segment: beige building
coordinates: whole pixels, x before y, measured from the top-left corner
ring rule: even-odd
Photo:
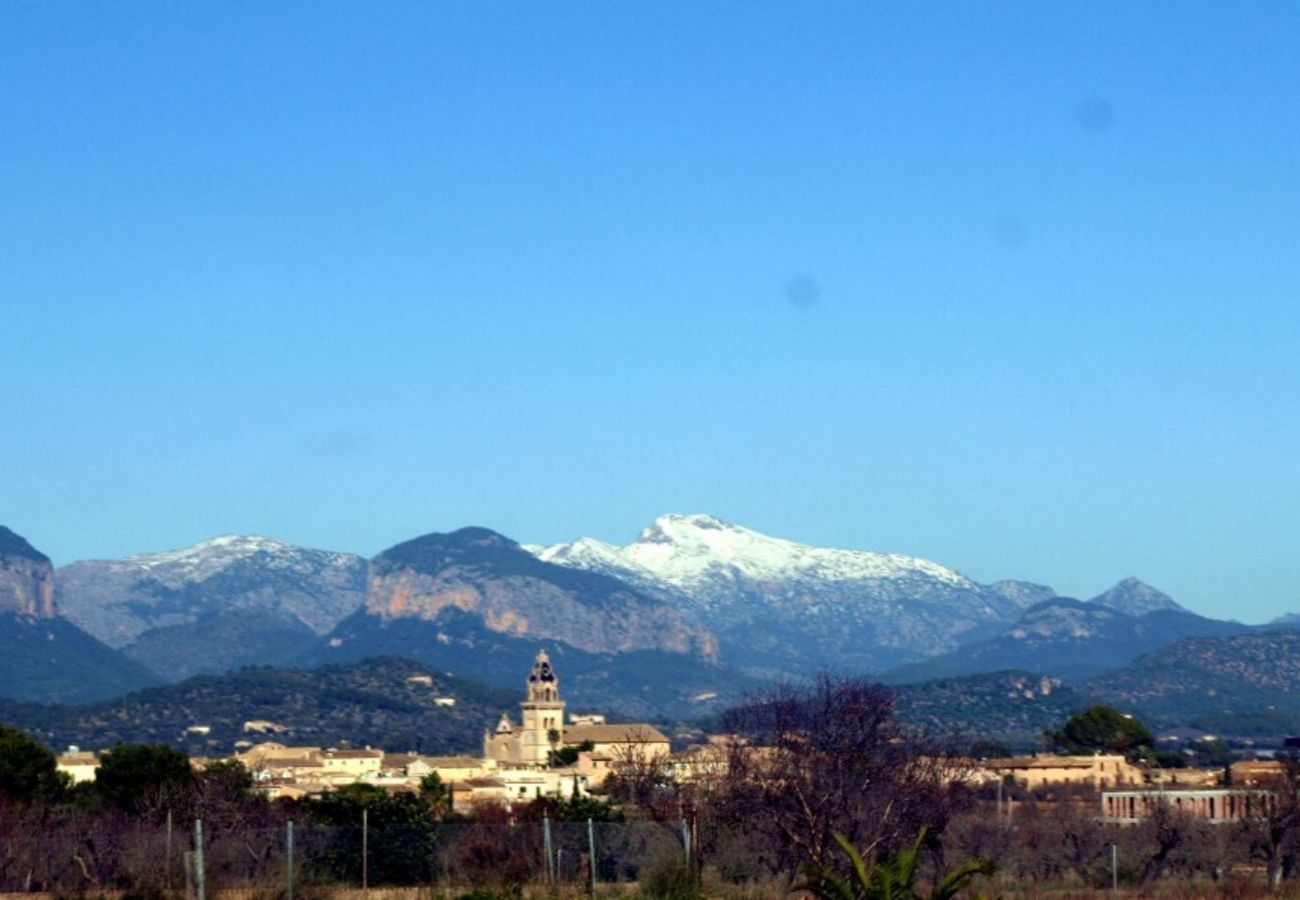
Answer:
[[[329,750],[324,753],[322,760],[325,773],[330,776],[347,776],[355,781],[379,775],[384,757],[383,750],[365,749]]]
[[[521,725],[513,723],[508,714],[503,714],[494,731],[484,733],[484,757],[502,764],[544,767],[548,764],[550,753],[561,746],[561,737],[564,726],[564,702],[560,699],[558,679],[545,651],[539,651],[527,680],[526,700],[521,703]]]
[[[458,811],[468,811],[478,803],[499,803],[508,808],[514,803],[529,803],[544,796],[566,799],[576,796],[588,796],[588,783],[587,778],[575,769],[498,769],[490,775],[454,782],[451,786],[453,808]]]
[[[1264,759],[1260,760],[1244,760],[1232,763],[1229,768],[1231,780],[1233,787],[1252,787],[1262,785],[1266,786],[1279,781],[1287,776],[1287,769],[1281,761],[1273,759]]]
[[[468,756],[427,756],[415,754],[385,754],[382,763],[382,774],[389,777],[404,777],[416,783],[430,774],[437,774],[444,785],[490,775],[496,768],[494,761]]]
[[[649,724],[607,724],[601,716],[587,715],[565,724],[565,702],[560,698],[558,677],[545,651],[539,651],[527,681],[527,698],[521,705],[522,713],[521,724],[516,724],[504,714],[494,730],[484,734],[484,758],[494,763],[498,769],[528,767],[544,768],[549,765],[551,752],[566,747],[579,748],[591,754],[584,775],[592,774],[594,762],[606,761],[616,764],[667,758],[670,750],[669,739]]]
[[[91,782],[95,780],[97,770],[99,766],[99,761],[95,753],[70,750],[57,758],[57,770],[69,776],[73,783]]]
[[[987,760],[980,763],[972,773],[973,779],[987,781],[1012,780],[1015,784],[1031,790],[1045,786],[1075,784],[1089,785],[1099,789],[1143,784],[1143,772],[1120,755],[1098,755],[1089,756],[1064,756],[1048,755]]]
[[[1173,811],[1218,824],[1267,815],[1275,808],[1277,797],[1268,791],[1232,789],[1104,791],[1101,796],[1102,820],[1113,823],[1132,824],[1150,817],[1162,806]]]

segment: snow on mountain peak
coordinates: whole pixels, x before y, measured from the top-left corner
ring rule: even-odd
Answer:
[[[318,557],[328,565],[347,564],[353,557],[347,554],[308,550],[277,539],[254,535],[223,534],[200,542],[189,547],[155,553],[139,554],[109,563],[114,571],[133,571],[167,584],[178,585],[185,582],[201,581],[245,559],[264,553],[272,568],[294,569],[309,568],[307,557]]]
[[[707,514],[667,514],[656,519],[630,544],[620,547],[587,538],[572,543],[533,549],[544,560],[585,568],[621,568],[649,574],[676,588],[688,589],[709,581],[738,579],[762,582],[803,578],[833,581],[905,578],[920,575],[961,587],[975,587],[972,581],[954,571],[925,560],[901,555],[852,550],[818,548],[778,538],[771,537]]]

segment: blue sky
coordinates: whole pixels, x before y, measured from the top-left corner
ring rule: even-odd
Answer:
[[[366,555],[419,533],[481,523],[527,542],[592,536],[623,542],[660,512],[706,512],[794,540],[925,555],[982,580],[1027,577],[1085,597],[1135,573],[1199,611],[1257,621],[1300,606],[1300,310],[1300,6],[1292,4],[383,4],[14,3],[0,5],[0,311],[0,519],[61,562],[181,546],[221,532],[253,532]]]

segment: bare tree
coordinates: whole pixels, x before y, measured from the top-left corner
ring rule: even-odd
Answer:
[[[1278,890],[1283,881],[1295,876],[1300,855],[1300,759],[1285,758],[1277,775],[1261,782],[1262,792],[1251,799],[1251,815],[1244,824],[1244,836],[1252,855],[1265,861],[1270,889]]]
[[[925,828],[928,848],[938,869],[943,867],[939,837],[947,824],[955,785],[960,781],[952,760],[903,730],[893,715],[893,697],[885,688],[863,679],[821,675],[807,686],[785,685],[724,715],[724,727],[738,737],[729,745],[724,790],[719,793],[720,814],[747,828],[765,833],[784,854],[777,867],[789,872],[801,864],[827,865],[837,860],[835,833],[841,834],[866,857],[896,852],[908,845]]]

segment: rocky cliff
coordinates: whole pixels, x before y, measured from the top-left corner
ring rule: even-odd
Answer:
[[[605,575],[566,568],[539,560],[508,538],[484,528],[465,528],[450,534],[432,534],[397,545],[371,561],[366,596],[366,613],[385,619],[415,619],[436,623],[451,613],[463,613],[479,620],[487,630],[508,636],[541,640],[560,640],[580,650],[598,653],[650,650],[693,655],[712,662],[717,656],[717,643],[712,633],[671,605]]]
[[[23,538],[4,526],[0,526],[0,613],[12,613],[35,619],[51,619],[57,616],[54,593],[54,573],[50,559],[35,549]]]

